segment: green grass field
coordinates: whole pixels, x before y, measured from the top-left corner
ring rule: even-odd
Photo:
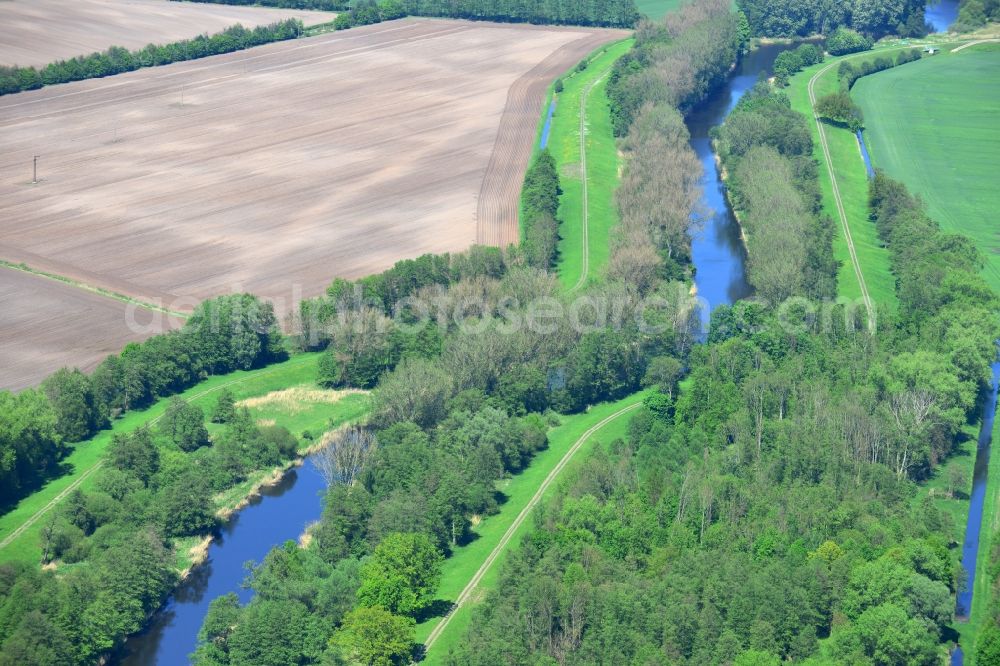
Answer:
[[[0,538],[6,537],[60,494],[100,461],[114,434],[131,431],[158,418],[164,412],[170,399],[165,399],[144,410],[127,413],[123,418],[114,422],[111,429],[102,431],[91,439],[75,445],[63,463],[69,472],[51,480],[36,492],[25,498],[12,510],[0,517]],[[257,370],[235,372],[227,375],[212,377],[183,392],[180,397],[201,407],[209,415],[221,389],[229,389],[238,400],[263,395],[292,386],[315,387],[316,367],[320,354],[301,354],[281,363]],[[317,437],[331,425],[360,418],[367,409],[367,395],[349,395],[336,404],[309,404],[291,414],[281,414],[279,407],[252,408],[251,412],[256,418],[272,420],[287,427],[298,437],[308,428]],[[45,519],[37,521],[0,551],[0,560],[37,562],[39,558],[39,534]],[[78,486],[85,490],[95,482],[95,475],[90,475]]]
[[[499,488],[508,498],[498,514],[488,517],[473,529],[478,538],[458,549],[444,562],[438,599],[455,600],[496,545],[515,518],[527,504],[545,478],[566,452],[588,429],[621,408],[641,401],[646,393],[638,393],[617,402],[597,405],[587,413],[563,417],[561,424],[549,431],[549,447],[536,455],[526,470],[500,484]],[[460,608],[448,626],[428,653],[425,664],[438,664],[443,662],[450,649],[460,641],[468,629],[475,608],[488,591],[495,586],[505,553],[516,546],[533,525],[530,518],[522,524],[481,581],[474,601]],[[565,480],[598,443],[606,445],[618,438],[625,436],[631,413],[627,413],[604,426],[589,439],[564,469],[560,477]],[[417,642],[423,642],[441,619],[433,618],[418,625],[416,634]],[[556,482],[549,487],[543,497],[547,498],[558,491],[560,483]]]
[[[985,277],[996,291],[1000,294],[1000,226],[995,218],[1000,205],[997,168],[1000,158],[1000,44],[984,44],[953,53],[946,53],[859,79],[851,94],[864,111],[866,122],[865,134],[874,165],[905,184],[926,202],[929,214],[946,230],[963,234],[974,240],[986,259]]]
[[[613,63],[631,48],[632,43],[630,39],[607,46],[591,55],[589,64],[585,70],[564,77],[564,91],[558,95],[548,146],[558,166],[562,191],[558,216],[560,233],[558,271],[560,281],[567,289],[600,275],[609,259],[609,231],[618,223],[614,196],[619,180],[619,161],[606,94],[607,76]],[[581,176],[580,131],[580,112],[585,96],[587,101],[585,122],[589,221],[588,225],[587,262],[584,261],[583,204],[583,180]]]
[[[681,0],[637,0],[636,4],[640,13],[645,15],[652,20],[658,20],[663,18],[667,13],[676,9],[681,5]]]
[[[888,252],[882,245],[874,225],[868,218],[868,185],[867,174],[856,138],[848,129],[827,125],[825,130],[836,176],[863,275],[871,297],[877,306],[896,307],[895,284],[890,269]],[[836,59],[829,59],[824,63],[810,67],[794,76],[787,91],[795,110],[808,116],[815,146],[814,155],[820,162],[819,177],[823,200],[823,211],[835,221],[834,256],[841,264],[838,275],[838,295],[850,299],[861,299],[861,289],[853,267],[834,201],[832,186],[823,158],[808,93],[809,80],[820,70]],[[837,65],[821,76],[814,88],[817,98],[838,90]]]

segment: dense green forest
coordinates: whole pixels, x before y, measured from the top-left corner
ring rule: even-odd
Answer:
[[[582,3],[571,0],[503,0],[499,2],[487,0],[360,0],[351,4],[351,10],[338,16],[335,22],[337,29],[343,29],[411,16],[438,17],[503,22],[614,27],[632,27],[640,17],[634,0],[594,0]]]
[[[981,27],[992,21],[1000,21],[1000,0],[961,0],[958,17],[950,30],[960,32],[971,31]]]
[[[745,14],[755,37],[802,37],[818,34],[829,34],[841,27],[847,27],[876,38],[889,34],[911,37],[925,36],[928,31],[925,19],[925,0],[855,0],[848,2],[837,0],[738,0],[739,7]]]
[[[249,29],[238,24],[214,35],[200,35],[194,38],[163,45],[150,44],[142,49],[131,51],[122,47],[113,46],[105,51],[51,63],[40,69],[33,67],[12,67],[0,65],[0,95],[35,89],[50,85],[80,80],[105,77],[146,67],[162,65],[241,50],[272,42],[298,38],[304,30],[302,23],[295,18]]]
[[[787,660],[812,664],[938,664],[943,658],[941,644],[953,614],[955,589],[963,581],[948,516],[920,497],[918,487],[954,449],[976,417],[996,352],[998,299],[979,276],[983,260],[968,238],[942,233],[904,186],[878,173],[871,186],[871,215],[891,255],[900,305],[898,314],[881,313],[878,336],[870,335],[849,307],[790,302],[777,307],[759,299],[715,310],[707,344],[694,346],[684,359],[689,374],[678,392],[671,374],[632,422],[628,438],[596,453],[536,516],[534,531],[505,565],[499,585],[488,597],[451,660],[452,664],[595,663],[777,664]],[[717,136],[744,222],[748,222],[750,277],[763,267],[778,272],[776,285],[760,278],[767,299],[829,294],[833,286],[829,223],[815,217],[816,184],[808,128],[790,109],[785,96],[762,83],[742,101]],[[780,259],[752,237],[782,229],[798,219],[813,246],[787,248]],[[980,643],[981,655],[994,648],[996,632],[991,629]],[[789,255],[796,262],[796,275],[780,272]]]
[[[297,456],[297,438],[280,426],[257,426],[245,409],[226,409],[224,393],[222,415],[212,414],[215,420],[224,422],[224,428],[210,443],[202,410],[175,397],[157,426],[114,436],[92,490],[75,490],[46,518],[41,533],[42,564],[59,563],[58,573],[39,570],[35,563],[0,563],[0,664],[93,664],[122,645],[125,637],[141,629],[178,581],[174,539],[210,534],[217,525],[214,495],[246,479],[252,471],[268,469]]]
[[[687,360],[691,371],[680,393],[665,385],[632,421],[629,436],[593,458],[536,517],[536,530],[511,559],[452,662],[456,664],[642,662],[709,664],[777,664],[787,660],[815,664],[938,664],[942,658],[939,644],[953,615],[954,591],[962,579],[947,517],[917,495],[917,484],[952,452],[965,424],[973,422],[996,350],[998,300],[978,275],[982,258],[965,238],[941,233],[903,186],[879,174],[871,186],[871,214],[891,251],[901,307],[896,321],[880,323],[880,336],[872,337],[837,310],[831,320],[809,315],[795,319],[758,301],[715,310],[708,345],[696,346]]]

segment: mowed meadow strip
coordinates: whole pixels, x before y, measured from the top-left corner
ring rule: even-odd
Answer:
[[[280,409],[292,414],[307,410],[310,405],[323,404],[337,404],[344,396],[367,393],[357,389],[335,390],[318,389],[310,386],[298,386],[271,392],[264,395],[245,399],[236,403],[236,407],[245,407],[249,409],[267,407],[274,409]]]

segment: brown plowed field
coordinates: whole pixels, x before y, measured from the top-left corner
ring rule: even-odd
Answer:
[[[78,366],[87,370],[92,369],[109,354],[118,352],[128,342],[141,340],[174,323],[169,317],[130,306],[125,303],[49,279],[0,266],[0,389],[16,390],[37,384],[41,379],[64,366]],[[130,318],[137,326],[132,330],[127,323]]]
[[[136,50],[152,43],[163,44],[207,33],[215,33],[239,22],[249,28],[289,18],[297,18],[310,25],[332,21],[336,13],[220,5],[162,0],[1,0],[0,5],[0,23],[3,27],[3,38],[0,42],[0,65],[42,66],[54,61],[105,50],[111,46],[121,46]]]
[[[620,31],[504,25],[437,20],[404,20],[102,79],[64,85],[0,98],[0,254],[43,257],[48,270],[144,299],[171,295],[196,300],[241,288],[280,301],[320,293],[334,276],[359,277],[421,253],[462,250],[478,239],[498,244],[517,240],[517,198],[548,83],[595,48],[624,34]],[[31,159],[39,154],[39,184],[31,185]]]
[[[481,187],[477,203],[477,243],[503,247],[520,242],[518,219],[523,176],[533,151],[533,143],[526,137],[532,137],[539,121],[539,114],[550,82],[567,70],[566,61],[577,62],[582,59],[578,44],[568,44],[559,50],[564,51],[542,62],[515,82],[510,89],[494,147]],[[612,39],[606,38],[592,44],[594,49]],[[627,32],[620,31],[614,36],[619,39],[628,36]]]

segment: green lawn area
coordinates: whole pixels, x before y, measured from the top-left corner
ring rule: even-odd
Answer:
[[[556,96],[556,108],[553,116],[548,147],[557,163],[562,191],[558,215],[560,232],[558,274],[565,288],[573,288],[584,275],[585,280],[600,275],[608,260],[610,229],[618,223],[614,194],[619,182],[619,160],[615,138],[612,131],[609,105],[606,95],[607,76],[614,62],[631,48],[633,40],[629,39],[609,45],[590,55],[588,67],[582,72],[575,71],[563,78],[564,90]],[[586,96],[586,147],[589,223],[588,262],[583,261],[584,242],[583,225],[583,180],[581,176],[580,131],[580,110]]]
[[[865,135],[874,164],[905,184],[926,202],[929,214],[946,230],[963,234],[974,240],[986,259],[985,277],[996,291],[1000,292],[1000,228],[995,217],[1000,205],[997,168],[1000,156],[1000,44],[984,44],[953,53],[944,53],[860,79],[851,93],[863,110],[866,121]]]
[[[663,18],[667,13],[676,9],[681,5],[681,0],[637,0],[636,4],[640,13],[645,15],[652,20],[658,20]]]
[[[877,306],[896,307],[894,278],[890,270],[888,251],[882,247],[874,225],[868,218],[868,185],[867,174],[856,137],[848,129],[827,125],[825,129],[835,173],[863,275],[872,299]],[[861,289],[854,270],[835,204],[831,181],[824,162],[824,158],[808,95],[808,83],[811,78],[834,59],[829,59],[824,63],[807,68],[792,78],[787,92],[795,110],[809,117],[814,143],[814,156],[820,161],[819,176],[823,200],[823,211],[835,221],[834,254],[840,265],[838,277],[838,295],[850,299],[861,299]],[[821,76],[814,88],[817,98],[838,90],[837,65]]]
[[[497,544],[516,517],[527,504],[549,473],[567,451],[586,431],[605,418],[624,407],[641,401],[646,393],[638,393],[619,401],[595,406],[587,413],[563,417],[560,424],[549,431],[549,447],[535,456],[528,468],[521,473],[502,482],[498,487],[508,498],[498,514],[488,517],[473,529],[478,538],[458,549],[444,562],[441,581],[437,598],[454,601]],[[534,525],[529,517],[519,528],[479,584],[475,600],[459,609],[445,631],[440,636],[422,664],[441,664],[452,646],[462,639],[467,631],[475,608],[489,589],[495,586],[505,553],[517,544]],[[574,469],[598,443],[605,445],[626,434],[631,411],[605,425],[582,446],[572,460],[563,470],[561,478],[568,478]],[[416,637],[418,642],[423,642],[441,618],[433,618],[417,626]],[[549,486],[542,500],[559,491],[560,483],[556,482]]]
[[[115,433],[129,432],[158,418],[164,411],[170,399],[164,399],[144,410],[131,412],[113,423],[111,429],[102,431],[89,440],[73,445],[72,450],[63,462],[68,473],[51,480],[36,492],[20,501],[16,507],[0,517],[0,538],[6,537],[55,498],[102,459],[105,450]],[[256,370],[235,372],[227,375],[211,377],[182,393],[180,397],[201,407],[209,415],[220,391],[227,387],[238,400],[262,395],[291,386],[313,386],[319,354],[300,354],[286,361]],[[273,419],[299,435],[308,428],[317,436],[322,433],[330,422],[338,423],[360,417],[367,408],[367,396],[355,395],[335,404],[314,404],[290,414],[280,415],[274,407],[250,410],[258,418]],[[39,532],[45,522],[40,519],[0,551],[0,560],[38,562]],[[94,481],[95,475],[89,475],[79,487],[86,490]]]

